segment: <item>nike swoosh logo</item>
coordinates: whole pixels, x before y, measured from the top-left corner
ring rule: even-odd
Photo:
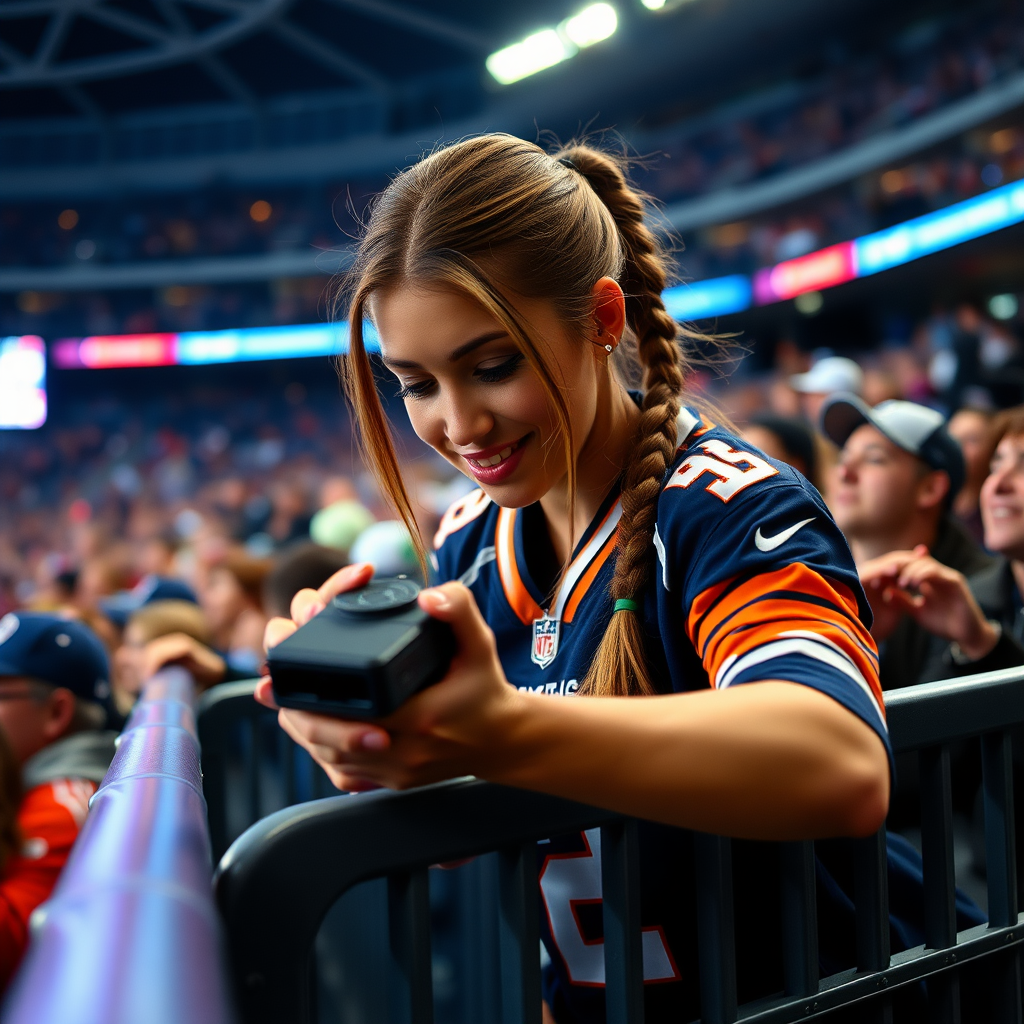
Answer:
[[[761,552],[769,552],[774,550],[794,536],[801,529],[817,517],[811,517],[796,524],[771,537],[764,537],[759,527],[755,534],[755,545]]]

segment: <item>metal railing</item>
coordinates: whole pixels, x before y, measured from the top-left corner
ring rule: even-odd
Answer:
[[[190,676],[176,668],[164,670],[148,682],[121,736],[113,762],[92,801],[89,814],[51,900],[36,912],[29,951],[4,1008],[4,1024],[226,1024],[234,1019],[223,962],[221,928],[210,890],[211,859]]]
[[[203,789],[207,804],[211,846],[216,863],[233,840],[251,825],[272,812],[301,802],[328,796],[335,791],[326,775],[305,750],[296,744],[278,727],[276,713],[255,701],[253,696],[257,679],[217,685],[200,695],[195,706],[199,742],[202,751]]]
[[[379,792],[313,802],[279,812],[250,828],[226,853],[215,876],[217,898],[229,935],[232,978],[245,1024],[309,1021],[311,1014],[311,951],[321,920],[337,898],[360,881],[387,876],[389,896],[389,947],[401,1019],[426,1024],[433,1019],[427,872],[430,865],[499,850],[499,927],[502,1022],[540,1021],[539,902],[535,841],[552,835],[601,826],[607,1017],[609,1024],[638,1024],[644,1016],[636,822],[611,812],[552,797],[469,780],[457,780],[402,793]],[[917,751],[920,766],[925,943],[891,956],[885,831],[855,843],[856,965],[841,973],[819,978],[814,842],[781,844],[783,994],[753,1005],[738,1006],[730,839],[695,833],[701,1020],[708,1024],[739,1020],[783,1024],[863,1002],[858,1019],[890,1020],[894,992],[927,980],[929,1015],[934,1020],[959,1021],[959,982],[962,969],[979,961],[987,971],[993,1021],[1021,1021],[1020,960],[1024,923],[1018,913],[1011,728],[1024,720],[1024,669],[902,689],[886,695],[890,732],[896,752]],[[949,743],[969,736],[981,736],[989,924],[956,932]]]

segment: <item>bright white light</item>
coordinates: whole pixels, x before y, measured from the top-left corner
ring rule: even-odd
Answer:
[[[491,75],[501,84],[510,84],[554,65],[572,56],[575,50],[566,43],[555,29],[545,29],[532,34],[521,41],[496,52],[487,58],[486,66]]]
[[[608,3],[594,3],[585,8],[581,12],[565,21],[561,27],[563,34],[576,46],[580,48],[588,47],[611,36],[617,30],[617,15],[615,9]]]
[[[20,428],[33,429],[43,425],[46,419],[45,365],[45,351],[42,339],[34,336],[0,338],[0,429]]]
[[[665,5],[667,0],[641,0],[643,6],[650,10],[661,10]]]
[[[990,314],[997,319],[1004,320],[1012,319],[1016,314],[1018,310],[1018,298],[1013,294],[1005,293],[992,296],[988,304]]]

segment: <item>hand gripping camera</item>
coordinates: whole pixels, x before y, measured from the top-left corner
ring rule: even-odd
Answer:
[[[267,659],[276,702],[281,706],[354,719],[369,719],[387,716],[416,692],[439,681],[445,674],[457,647],[451,628],[422,611],[415,600],[421,588],[409,578],[374,579],[362,588],[337,595],[323,611],[269,651]]]

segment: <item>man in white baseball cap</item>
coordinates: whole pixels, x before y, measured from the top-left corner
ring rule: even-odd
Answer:
[[[827,356],[817,360],[807,372],[794,375],[790,378],[790,385],[799,394],[802,409],[809,423],[817,425],[825,401],[831,396],[839,393],[857,395],[862,394],[864,375],[858,364],[851,359],[835,356]]]
[[[892,399],[871,408],[853,394],[833,396],[823,407],[821,422],[824,433],[841,449],[839,461],[831,474],[826,488],[828,505],[851,547],[876,618],[871,632],[880,646],[882,688],[889,689],[917,682],[928,656],[929,634],[908,615],[902,605],[884,602],[881,592],[869,586],[876,561],[892,552],[926,549],[936,560],[967,575],[986,567],[991,561],[949,512],[952,501],[964,481],[964,460],[957,442],[950,436],[941,413],[915,403]]]

